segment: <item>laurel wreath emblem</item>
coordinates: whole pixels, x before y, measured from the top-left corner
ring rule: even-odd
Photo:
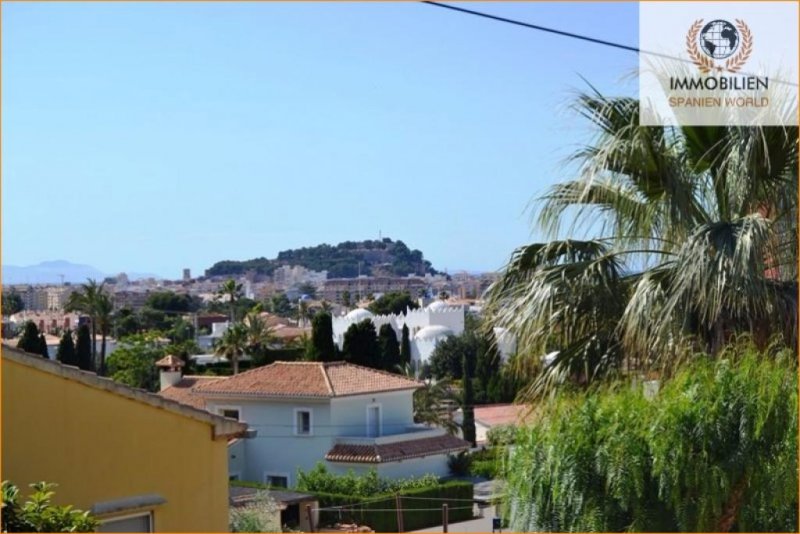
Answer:
[[[723,67],[716,64],[713,59],[701,52],[698,47],[698,36],[703,24],[703,19],[698,19],[693,23],[688,32],[686,38],[686,46],[687,52],[691,60],[698,68],[702,74],[706,74],[714,70],[721,72],[725,70],[732,73],[738,72],[743,66],[749,58],[752,53],[753,41],[752,33],[746,23],[740,19],[735,19],[736,25],[741,37],[741,44],[737,54],[727,59]]]
[[[741,38],[741,45],[737,54],[727,59],[725,66],[728,71],[732,73],[737,73],[749,58],[752,52],[753,41],[752,34],[749,28],[743,20],[735,19],[737,29],[739,30]]]

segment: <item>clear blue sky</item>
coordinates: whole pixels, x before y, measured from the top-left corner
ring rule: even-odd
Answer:
[[[105,272],[149,272],[177,279],[183,266],[200,272],[218,260],[271,256],[287,248],[389,236],[422,250],[438,269],[495,270],[503,265],[514,247],[540,237],[531,231],[526,205],[552,183],[571,176],[562,160],[587,138],[585,123],[567,108],[585,78],[605,92],[635,94],[636,85],[628,78],[638,62],[635,54],[413,3],[141,3],[5,3],[2,7],[2,262],[22,266],[56,258],[92,265]],[[524,3],[520,4],[471,4],[465,7],[634,45],[638,43],[637,3]]]

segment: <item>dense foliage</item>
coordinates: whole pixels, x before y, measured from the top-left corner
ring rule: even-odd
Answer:
[[[73,336],[71,330],[66,330],[63,334],[58,347],[56,355],[57,360],[66,365],[77,366],[78,362]]]
[[[243,261],[219,261],[206,271],[206,276],[217,276],[240,275],[250,271],[270,276],[277,267],[285,265],[299,265],[311,270],[321,271],[326,269],[329,278],[353,278],[359,275],[359,263],[361,263],[360,275],[387,275],[404,276],[411,273],[420,275],[437,273],[419,250],[411,250],[402,242],[385,238],[381,240],[369,240],[357,242],[347,241],[334,246],[323,244],[313,247],[306,247],[279,252],[276,259],[259,258]]]
[[[265,491],[258,491],[252,501],[242,506],[231,506],[229,514],[229,524],[231,532],[280,532],[282,527],[279,520],[276,522],[275,517],[280,518],[280,508],[272,497]]]
[[[328,362],[337,360],[337,349],[334,343],[333,338],[332,317],[329,312],[324,311],[314,315],[312,322],[312,335],[307,356],[307,360],[316,361]]]
[[[75,509],[70,506],[58,506],[51,504],[56,484],[43,482],[34,483],[30,485],[33,491],[29,496],[27,501],[21,504],[20,500],[19,489],[9,481],[2,481],[2,527],[4,532],[94,532],[100,523],[87,512]]]
[[[377,315],[385,315],[394,314],[398,315],[403,314],[409,309],[413,310],[419,307],[417,303],[408,292],[388,292],[368,305],[368,310]]]
[[[371,320],[366,319],[358,323],[352,324],[347,330],[344,335],[342,352],[345,360],[351,363],[376,368],[380,368],[380,349],[378,343],[376,330],[374,325]]]
[[[9,316],[18,313],[24,309],[24,302],[20,294],[13,290],[2,292],[2,300],[0,306],[2,309],[2,315]]]
[[[91,333],[89,327],[85,324],[83,324],[78,327],[76,335],[76,357],[77,365],[81,370],[90,371],[94,369],[92,357],[92,348]]]
[[[159,371],[155,366],[155,362],[165,356],[165,348],[159,341],[158,335],[153,333],[137,334],[126,337],[108,358],[108,367],[109,375],[113,380],[129,386],[158,392],[159,386]]]
[[[702,351],[715,355],[735,334],[748,333],[763,347],[772,336],[779,336],[787,346],[797,345],[797,243],[798,129],[794,127],[656,127],[639,125],[638,100],[581,94],[575,108],[590,121],[597,135],[574,155],[579,175],[554,186],[542,197],[537,214],[540,228],[552,240],[518,247],[499,281],[491,287],[485,311],[494,325],[512,331],[535,384],[532,393],[541,393],[566,382],[583,385],[630,368],[672,372],[686,354]],[[540,357],[554,352],[555,358],[546,365]]]
[[[474,375],[472,382],[474,404],[487,404],[512,402],[516,397],[518,391],[523,385],[524,381],[519,379],[510,367],[504,364],[497,349],[495,337],[491,329],[482,328],[481,322],[471,316],[467,316],[464,332],[458,336],[451,336],[438,342],[429,360],[430,375],[437,380],[448,379],[463,380],[463,358],[468,357],[474,367]]]
[[[797,354],[788,350],[761,353],[750,344],[727,348],[718,360],[699,356],[664,384],[654,398],[647,398],[640,383],[634,387],[624,383],[577,394],[562,393],[545,405],[535,426],[520,432],[508,467],[509,511],[513,531],[795,531],[798,523],[797,416]]]
[[[24,326],[22,335],[20,337],[17,343],[17,348],[26,352],[33,354],[41,354],[40,337],[40,332],[36,325],[33,321],[27,321]]]
[[[403,479],[391,479],[380,477],[375,469],[371,469],[365,474],[356,475],[352,470],[344,475],[339,475],[329,472],[324,463],[320,462],[314,468],[307,472],[298,469],[296,490],[302,491],[345,494],[367,498],[379,494],[394,492],[408,489],[434,487],[439,484],[439,478],[433,475],[424,475],[420,477],[411,477]]]

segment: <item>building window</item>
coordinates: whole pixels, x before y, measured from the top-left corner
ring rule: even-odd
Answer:
[[[288,475],[266,474],[265,477],[265,483],[269,486],[273,487],[288,488],[289,481],[288,479]]]
[[[241,411],[239,407],[221,406],[217,408],[217,413],[221,416],[241,421],[240,414]]]
[[[152,512],[119,517],[106,520],[102,520],[97,532],[114,532],[118,533],[127,532],[137,532],[141,533],[148,532],[154,532],[153,527]]]
[[[295,435],[301,435],[308,436],[312,435],[312,413],[310,409],[301,409],[299,408],[294,410],[295,416]]]

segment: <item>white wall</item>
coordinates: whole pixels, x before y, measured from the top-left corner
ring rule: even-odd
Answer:
[[[319,462],[324,462],[333,472],[347,472],[340,465],[325,461],[324,457],[334,444],[334,438],[346,436],[366,437],[367,406],[374,403],[381,405],[382,435],[406,433],[413,424],[413,391],[400,391],[330,399],[298,400],[270,400],[206,398],[207,409],[213,413],[223,408],[239,409],[240,419],[257,432],[256,437],[241,440],[242,448],[228,452],[244,459],[241,464],[229,466],[230,472],[239,471],[241,480],[264,482],[264,472],[276,475],[288,476],[290,487],[296,483],[298,467],[307,472]],[[296,436],[294,432],[295,408],[310,408],[312,412],[312,436]],[[366,470],[370,465],[358,464]]]
[[[391,324],[400,342],[403,326],[408,326],[412,355],[412,360],[418,364],[427,362],[435,347],[443,337],[433,340],[418,340],[414,338],[416,333],[428,326],[438,325],[447,327],[457,336],[464,332],[465,313],[463,307],[454,306],[437,310],[422,309],[410,310],[407,314],[375,315],[371,320],[375,326],[377,332],[383,324]],[[343,347],[344,335],[350,326],[358,321],[345,317],[333,317],[333,327],[334,341],[341,351]]]
[[[382,425],[382,435],[398,434],[407,432],[407,428],[413,424],[413,390],[336,398],[331,401],[331,423],[337,426],[338,436],[367,436],[366,422],[368,405],[380,405]]]
[[[248,481],[263,482],[265,472],[275,475],[288,476],[290,487],[296,483],[298,467],[308,472],[317,462],[324,461],[324,457],[333,444],[331,435],[335,432],[331,427],[329,400],[270,400],[269,402],[252,400],[214,399],[207,398],[207,409],[215,413],[218,408],[225,407],[238,408],[240,412],[240,420],[246,423],[257,432],[256,437],[243,440],[245,444],[246,465],[241,478]],[[298,436],[294,435],[295,408],[310,408],[312,412],[312,436]]]

